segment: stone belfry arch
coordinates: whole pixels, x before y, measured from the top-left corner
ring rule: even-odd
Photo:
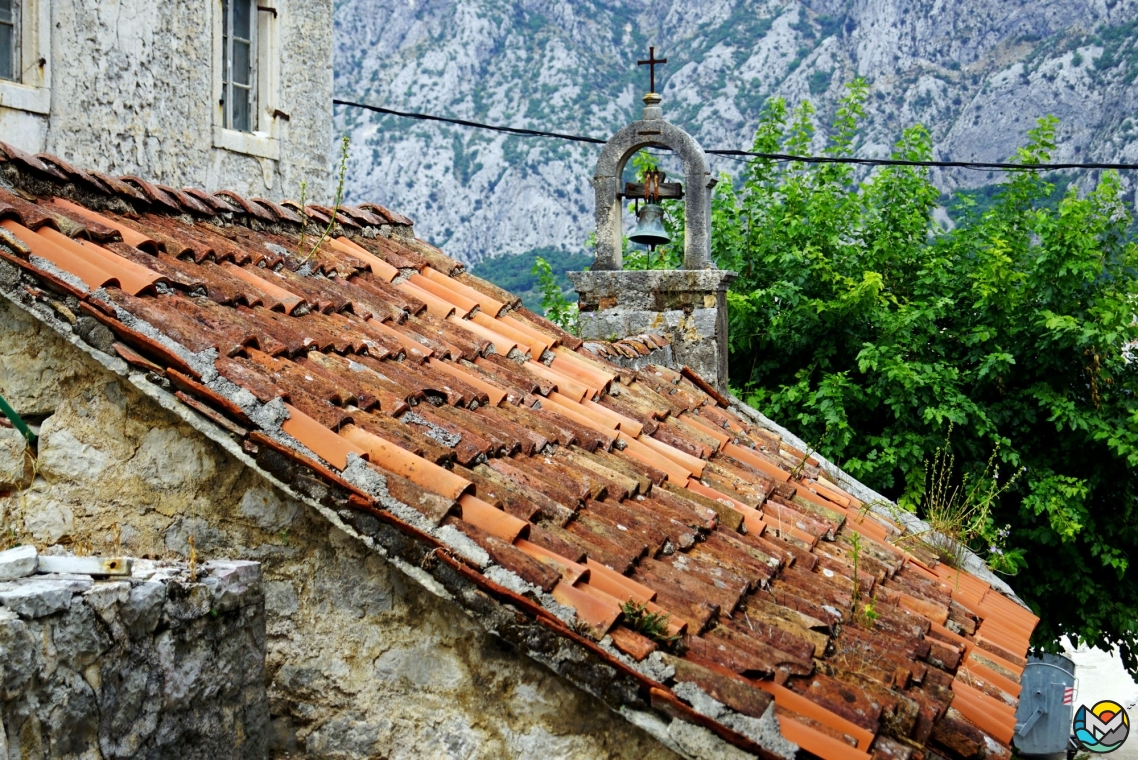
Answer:
[[[596,260],[591,271],[613,271],[622,269],[622,245],[623,219],[621,198],[623,194],[622,175],[628,160],[640,150],[649,147],[667,148],[679,157],[684,168],[685,200],[685,233],[683,270],[696,270],[714,268],[710,256],[710,194],[717,181],[711,175],[704,150],[692,136],[663,119],[660,94],[648,93],[644,98],[645,105],[641,120],[633,122],[614,134],[605,145],[598,160],[593,180],[596,204]]]
[[[728,391],[728,328],[726,289],[737,273],[717,269],[711,258],[711,193],[715,185],[704,151],[692,136],[664,119],[661,96],[653,91],[645,95],[642,117],[619,130],[605,143],[597,162],[593,181],[596,203],[596,259],[589,271],[567,273],[579,294],[580,338],[609,341],[646,333],[662,334],[669,339],[674,365],[689,367],[722,392]],[[638,150],[650,147],[666,148],[678,156],[683,166],[685,237],[682,270],[623,271],[623,200],[626,196],[622,175],[627,162]],[[652,86],[655,90],[654,64],[666,62],[654,59],[654,48],[647,63],[653,65]]]

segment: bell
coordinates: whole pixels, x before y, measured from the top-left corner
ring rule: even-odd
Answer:
[[[648,203],[639,211],[637,227],[629,234],[629,240],[634,243],[644,244],[651,247],[668,243],[670,239],[662,223],[663,215],[663,209],[658,204]]]

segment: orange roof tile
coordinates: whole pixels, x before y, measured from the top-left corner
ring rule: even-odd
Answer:
[[[505,307],[505,305],[486,295],[428,266],[423,269],[420,274],[424,277],[453,292],[469,300],[477,302],[483,313],[496,318]]]
[[[0,204],[1,225],[32,252],[0,242],[0,255],[42,278],[45,292],[55,287],[81,295],[80,310],[107,324],[121,342],[116,353],[148,372],[165,372],[188,407],[241,436],[254,421],[168,346],[171,340],[196,353],[216,348],[218,373],[263,403],[281,397],[290,415],[278,430],[249,431],[246,446],[269,446],[341,487],[350,454],[369,460],[368,468],[387,477],[389,492],[434,525],[454,526],[485,549],[489,558],[577,611],[579,626],[567,629],[530,597],[510,597],[515,608],[564,635],[605,635],[633,660],[608,660],[617,670],[666,646],[617,623],[628,599],[668,617],[668,635],[688,635],[688,649],[672,651],[719,696],[771,693],[786,737],[825,760],[863,758],[880,750],[878,736],[947,755],[983,735],[1003,760],[1024,656],[1038,618],[975,577],[916,557],[919,552],[898,541],[905,528],[874,513],[810,466],[791,474],[804,455],[739,414],[691,374],[653,365],[637,372],[608,363],[607,356],[644,357],[667,342],[647,334],[611,344],[584,343],[517,305],[517,299],[461,271],[461,265],[414,237],[363,238],[360,226],[395,228],[410,236],[409,220],[374,206],[342,210],[340,232],[308,257],[280,233],[299,218],[291,208],[270,202],[90,174],[44,159],[61,178],[105,186],[135,212],[122,216],[96,212],[64,197],[64,187],[32,204],[18,197]],[[862,591],[877,595],[878,619],[871,628],[850,619],[853,577],[849,538],[862,534]],[[97,298],[34,266],[38,256],[101,294]],[[60,234],[42,204],[84,227],[75,240]],[[654,701],[691,719],[667,682]],[[166,343],[118,319],[123,311],[154,329]],[[298,455],[280,441],[283,434],[328,464]],[[494,594],[507,593],[464,564],[460,565]],[[765,696],[731,701],[736,706],[765,706]],[[312,206],[313,219],[332,213]]]

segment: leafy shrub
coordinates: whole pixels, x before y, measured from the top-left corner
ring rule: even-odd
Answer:
[[[579,333],[579,321],[578,305],[566,299],[557,280],[554,276],[551,268],[544,258],[536,257],[532,271],[539,281],[539,286],[542,294],[541,305],[545,316],[551,321],[570,333],[575,334]]]
[[[932,220],[940,196],[922,167],[881,167],[859,182],[851,166],[755,160],[736,189],[724,176],[713,200],[713,254],[719,267],[740,272],[729,293],[732,382],[748,402],[795,429],[852,474],[913,511],[927,503],[926,467],[953,424],[951,451],[956,479],[982,480],[987,466],[1019,478],[987,506],[986,525],[972,527],[973,548],[983,554],[996,533],[1013,560],[990,558],[1003,571],[1020,570],[1015,589],[1043,618],[1033,641],[1052,648],[1062,634],[1103,647],[1117,643],[1129,668],[1138,669],[1138,588],[1128,564],[1138,553],[1138,368],[1129,353],[1137,340],[1138,248],[1126,235],[1130,219],[1117,175],[1104,172],[1093,190],[1081,199],[1073,186],[1052,206],[1053,185],[1035,172],[1009,173],[983,213],[969,213],[963,196],[957,225],[946,231]],[[790,114],[781,100],[771,100],[762,116],[753,151],[807,155],[815,133],[809,103]],[[857,138],[867,86],[855,80],[836,115],[826,155],[850,155]],[[1024,163],[1045,163],[1053,151],[1056,119],[1044,118],[1014,159]],[[926,160],[932,155],[929,133],[919,124],[904,131],[894,150],[896,158]]]

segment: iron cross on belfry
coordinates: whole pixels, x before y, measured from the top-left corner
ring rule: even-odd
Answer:
[[[655,82],[655,65],[667,63],[667,59],[656,59],[654,53],[654,45],[650,49],[650,55],[648,60],[638,60],[638,66],[649,65],[650,69],[650,88],[649,92],[656,93]]]

